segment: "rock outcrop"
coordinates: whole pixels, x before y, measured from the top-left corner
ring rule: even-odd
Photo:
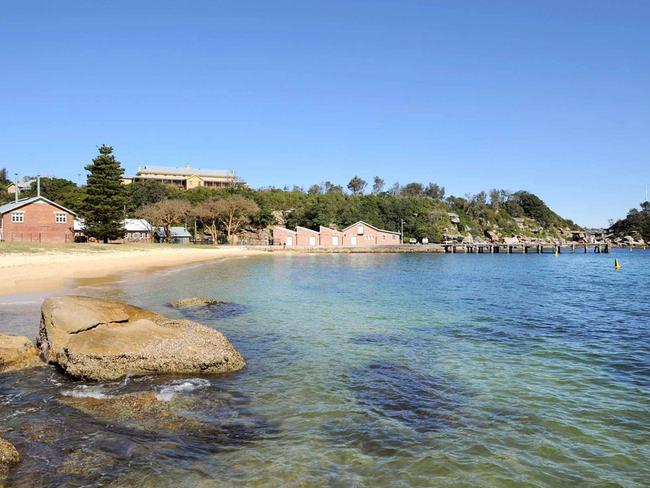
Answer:
[[[171,307],[179,309],[199,307],[214,305],[221,303],[220,301],[215,299],[202,297],[194,297],[190,298],[187,298],[174,301],[170,303]]]
[[[11,466],[20,462],[20,456],[14,445],[4,439],[0,438],[0,475],[4,476],[7,472]]]
[[[117,380],[127,375],[170,374],[212,374],[232,372],[245,367],[244,359],[225,336],[220,332],[188,320],[171,320],[163,316],[134,306],[95,298],[78,296],[47,298],[42,307],[42,316],[38,344],[44,357],[47,361],[58,365],[67,373],[75,377],[99,381]]]
[[[38,350],[28,338],[23,336],[15,336],[0,334],[0,373],[7,372],[34,367],[44,365],[43,361],[40,359]]]

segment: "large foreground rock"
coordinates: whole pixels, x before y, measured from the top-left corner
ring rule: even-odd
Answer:
[[[181,374],[210,374],[231,372],[244,368],[245,362],[240,354],[223,334],[194,322],[185,320],[171,320],[161,315],[130,305],[82,296],[47,298],[42,307],[42,317],[39,335],[39,346],[46,360],[59,366],[70,375],[81,378],[102,381],[119,379],[127,375],[140,375],[160,373]]]
[[[4,439],[0,438],[0,475],[6,475],[9,468],[20,461],[20,456],[18,452],[14,446],[9,442]]]
[[[21,336],[15,336],[0,334],[0,373],[39,366],[44,364],[39,357],[39,351],[27,337]]]

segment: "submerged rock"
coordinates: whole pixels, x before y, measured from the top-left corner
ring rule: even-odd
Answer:
[[[20,462],[20,456],[18,452],[14,446],[9,442],[1,438],[0,439],[0,475],[5,475],[10,467]]]
[[[75,377],[99,381],[117,380],[127,375],[166,374],[212,374],[236,371],[245,366],[244,359],[225,336],[220,332],[188,320],[171,320],[161,315],[130,305],[95,298],[78,296],[47,298],[43,304],[38,344],[46,360],[59,366],[67,373]]]
[[[23,336],[15,336],[0,334],[0,372],[6,372],[29,368],[44,365],[43,361],[40,359],[38,350],[28,338]]]
[[[156,431],[162,429],[170,431],[200,431],[203,426],[201,422],[195,419],[177,414],[178,409],[191,409],[192,404],[189,400],[184,402],[180,400],[176,402],[161,401],[154,392],[137,392],[101,398],[91,397],[64,397],[60,400],[67,405],[77,409],[103,422],[118,422],[140,430]]]
[[[187,298],[174,301],[170,303],[171,307],[179,309],[187,308],[202,307],[206,306],[215,305],[221,303],[220,301],[215,299],[202,297],[194,297],[190,298]]]

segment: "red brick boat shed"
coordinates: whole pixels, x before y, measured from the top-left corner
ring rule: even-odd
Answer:
[[[273,230],[273,245],[287,247],[319,247],[323,248],[342,247],[367,247],[401,245],[401,233],[380,229],[362,221],[360,221],[340,231],[322,226],[316,231],[302,227],[297,227],[296,232],[276,225]]]
[[[74,221],[76,213],[42,196],[37,196],[8,203],[0,207],[0,241],[15,242],[66,243],[74,241]]]

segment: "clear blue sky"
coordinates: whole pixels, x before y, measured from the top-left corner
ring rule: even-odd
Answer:
[[[50,174],[75,180],[101,143],[112,145],[129,174],[141,163],[235,169],[253,186],[308,184],[329,180],[345,184],[355,173],[369,180],[377,174],[392,182],[431,181],[444,185],[451,194],[462,195],[494,187],[534,191],[556,210],[584,225],[605,225],[609,218],[619,217],[642,200],[650,175],[650,4],[647,0],[473,1],[452,0],[282,1],[48,1],[10,0],[2,2],[0,21],[0,166],[26,174]]]

